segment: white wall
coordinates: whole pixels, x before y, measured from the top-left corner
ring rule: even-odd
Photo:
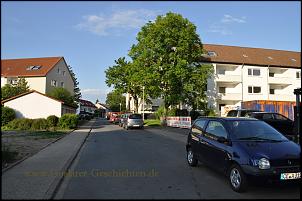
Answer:
[[[11,108],[15,110],[17,119],[18,118],[46,118],[51,115],[56,115],[57,117],[61,117],[61,107],[62,103],[37,93],[34,92],[29,94],[12,100],[3,104],[3,105]]]

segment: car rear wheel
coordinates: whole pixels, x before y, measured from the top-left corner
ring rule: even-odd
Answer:
[[[187,161],[189,165],[194,167],[195,166],[197,165],[198,161],[195,156],[191,148],[190,147],[187,151]]]
[[[231,186],[232,189],[237,192],[243,192],[247,190],[247,188],[248,184],[247,179],[245,175],[241,169],[237,164],[235,164],[231,166],[228,172],[228,176],[229,182]]]

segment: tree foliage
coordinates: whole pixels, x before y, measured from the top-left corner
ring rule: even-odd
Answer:
[[[55,88],[49,93],[48,94],[49,96],[62,101],[66,104],[73,107],[78,107],[76,102],[75,101],[74,95],[73,97],[70,92],[64,88],[60,87],[57,87]]]
[[[145,99],[162,97],[164,100],[164,106],[166,109],[171,106],[174,107],[182,102],[192,106],[194,110],[200,105],[204,104],[206,100],[206,91],[207,79],[212,74],[213,70],[211,65],[201,64],[200,60],[205,51],[198,34],[196,32],[196,26],[187,19],[178,14],[170,12],[163,16],[158,16],[154,22],[149,22],[143,26],[137,36],[137,44],[133,44],[128,54],[133,61],[126,61],[124,56],[115,61],[115,65],[106,70],[106,84],[123,93],[130,93],[133,98],[137,112],[138,98],[142,98],[142,86],[145,86]]]
[[[17,83],[16,85],[6,84],[2,87],[1,88],[1,100],[4,100],[18,95],[29,91],[29,87],[27,81],[26,82],[25,78],[20,78]]]
[[[125,111],[126,109],[126,98],[122,94],[117,91],[114,91],[107,94],[106,103],[113,112],[119,112],[121,110],[121,111]],[[121,108],[120,107],[120,102],[121,104]]]
[[[158,16],[154,22],[150,22],[143,26],[137,37],[138,44],[132,46],[129,54],[138,64],[138,66],[145,66],[146,71],[152,73],[152,79],[146,79],[147,81],[151,81],[148,85],[152,84],[153,88],[150,95],[158,95],[159,90],[164,100],[166,109],[181,102],[194,105],[196,98],[203,100],[205,99],[205,91],[207,79],[212,72],[211,66],[207,65],[203,65],[199,62],[201,57],[204,52],[201,41],[196,31],[196,26],[187,19],[183,18],[181,15],[169,12],[164,16]]]
[[[72,77],[72,78],[74,81],[74,100],[77,104],[78,103],[80,102],[80,98],[82,97],[79,86],[79,82],[78,82],[74,72],[73,71],[71,67],[72,66],[68,66],[68,68]]]

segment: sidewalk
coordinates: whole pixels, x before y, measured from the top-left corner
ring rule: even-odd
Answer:
[[[76,155],[90,132],[92,127],[96,120],[91,120],[63,138],[43,149],[39,152],[23,161],[19,164],[13,167],[2,174],[2,196],[1,194],[2,199],[50,199],[64,173]]]

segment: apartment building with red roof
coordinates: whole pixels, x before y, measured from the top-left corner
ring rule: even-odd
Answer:
[[[64,57],[45,57],[43,58],[33,58],[11,59],[5,59],[1,60],[1,86],[4,86],[6,84],[16,84],[19,78],[25,78],[29,85],[30,89],[35,90],[41,93],[46,94],[52,91],[56,87],[62,87],[68,90],[72,94],[74,94],[74,81],[71,75]]]

